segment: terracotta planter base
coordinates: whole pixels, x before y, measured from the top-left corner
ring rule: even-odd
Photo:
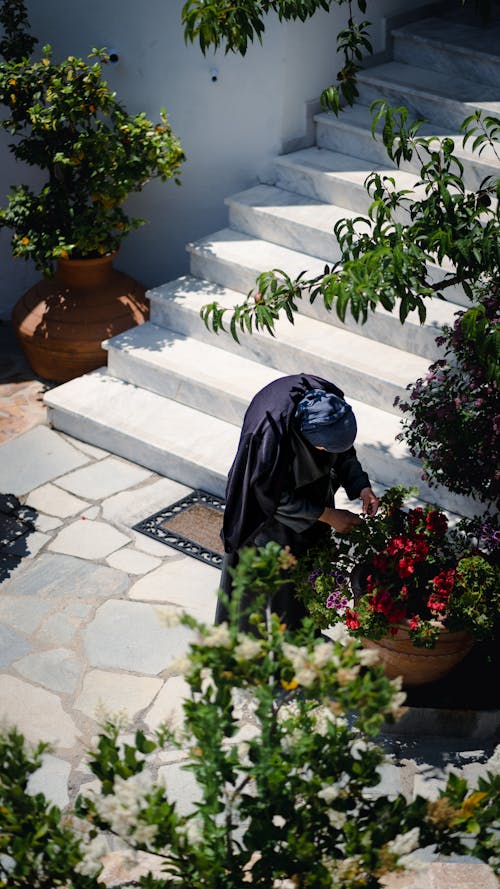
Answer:
[[[33,371],[41,377],[56,382],[65,382],[106,364],[107,355],[100,345],[105,340],[147,320],[150,314],[144,287],[129,276],[115,269],[112,264],[113,256],[107,256],[99,259],[79,260],[60,260],[55,278],[41,281],[23,295],[13,310],[13,325],[22,348]]]
[[[396,637],[385,637],[377,641],[362,639],[363,646],[376,651],[388,677],[392,679],[402,675],[404,687],[412,687],[426,684],[441,679],[463,660],[473,647],[473,638],[467,632],[441,632],[435,647],[431,649],[415,647],[410,640],[408,630],[404,627],[400,626]]]

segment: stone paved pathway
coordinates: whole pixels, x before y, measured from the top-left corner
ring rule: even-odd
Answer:
[[[126,713],[131,726],[152,730],[168,717],[178,721],[186,685],[173,663],[189,646],[190,631],[183,627],[170,628],[162,624],[157,613],[162,606],[187,611],[209,623],[213,620],[219,571],[132,530],[134,524],[190,492],[185,486],[48,428],[41,402],[34,412],[28,398],[0,429],[0,492],[14,494],[28,507],[35,528],[0,555],[0,722],[15,724],[30,741],[47,740],[53,746],[41,769],[31,780],[32,791],[41,791],[63,808],[92,778],[84,759],[103,714]],[[394,760],[383,769],[381,791],[389,793],[405,792],[410,799],[416,791],[432,797],[450,766],[471,778],[479,775],[494,746],[493,738],[479,726],[479,732],[460,739],[431,735],[425,738],[389,736],[385,740]],[[445,869],[435,863],[426,875],[391,882],[391,889],[493,889],[491,872],[462,861]],[[167,774],[169,787],[181,810],[189,809],[195,790],[191,775],[182,770],[182,755],[161,754],[156,765]],[[109,886],[129,882],[116,853],[111,854],[106,873]],[[0,419],[6,415],[5,405],[12,399],[11,382],[0,379]],[[253,730],[243,707],[242,732]],[[25,380],[27,386],[42,386],[41,382]]]

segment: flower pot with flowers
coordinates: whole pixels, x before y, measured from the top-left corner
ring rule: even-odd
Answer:
[[[124,238],[145,221],[127,214],[122,204],[130,193],[141,190],[150,179],[176,179],[184,156],[164,111],[155,125],[142,113],[128,114],[102,76],[103,67],[110,59],[104,50],[93,50],[87,60],[70,56],[57,64],[53,60],[50,46],[45,46],[38,61],[30,56],[36,40],[26,34],[26,14],[21,0],[4,0],[0,7],[0,20],[6,35],[0,46],[4,59],[0,64],[0,100],[6,109],[0,127],[16,138],[9,148],[17,160],[39,168],[43,175],[38,189],[19,184],[9,193],[7,206],[0,211],[0,227],[12,230],[12,255],[32,260],[46,278],[25,294],[13,311],[14,326],[32,367],[41,376],[60,382],[106,363],[101,341],[146,319],[148,310],[144,287],[112,267],[112,261]]]
[[[493,517],[462,519],[450,530],[446,514],[432,506],[403,508],[406,499],[417,490],[395,486],[383,495],[378,515],[366,519],[347,536],[333,535],[329,543],[312,551],[300,561],[296,570],[296,589],[311,615],[322,629],[341,623],[352,636],[360,638],[367,648],[376,648],[389,676],[402,675],[405,686],[418,685],[443,678],[470,650],[475,641],[492,639],[500,628],[500,573],[499,569],[500,533]]]

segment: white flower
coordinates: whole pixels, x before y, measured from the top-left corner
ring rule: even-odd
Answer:
[[[351,744],[350,749],[351,756],[355,759],[361,759],[363,754],[364,753],[371,749],[371,745],[363,739],[358,739],[353,740]]]
[[[210,690],[216,688],[212,668],[205,667],[200,671],[201,683],[201,690],[204,695]]]
[[[298,646],[296,646],[290,643],[284,642],[282,648],[285,658],[291,662],[295,670],[299,669],[307,663],[308,659],[307,650]]]
[[[340,793],[340,789],[338,785],[334,784],[325,786],[322,790],[318,792],[318,797],[323,800],[329,805],[338,797]]]
[[[352,641],[351,637],[346,627],[343,623],[337,623],[328,629],[328,634],[332,641],[342,643],[340,644],[345,645]]]
[[[102,859],[108,851],[108,847],[103,837],[97,836],[89,842],[86,842],[83,851],[83,859],[76,865],[75,870],[78,874],[85,876],[96,877],[102,868]]]
[[[377,651],[372,649],[361,649],[358,653],[358,657],[359,661],[362,666],[373,666],[379,663],[379,655]]]
[[[209,628],[203,636],[203,642],[206,647],[216,647],[227,648],[231,646],[232,641],[227,622],[224,622],[219,625]]]
[[[278,879],[273,881],[273,889],[296,889],[296,884],[294,880],[286,879]]]
[[[333,827],[339,830],[343,828],[346,822],[347,818],[346,813],[338,811],[334,809],[328,809],[327,816],[332,826]]]
[[[313,684],[316,679],[317,674],[314,668],[309,665],[305,665],[298,669],[293,677],[296,682],[304,687],[309,687]]]
[[[261,655],[262,651],[261,641],[245,634],[239,632],[238,637],[238,644],[234,650],[234,654],[237,661],[250,660]]]
[[[177,674],[186,674],[192,666],[190,658],[184,655],[185,656],[180,656],[172,661],[168,665],[168,671]]]
[[[273,825],[278,828],[280,828],[284,827],[286,823],[286,819],[279,815],[275,815],[272,820]]]
[[[177,832],[183,835],[191,846],[195,846],[199,844],[202,835],[199,820],[196,818],[191,818],[177,828]]]
[[[398,692],[393,697],[389,706],[389,711],[392,715],[397,716],[400,709],[403,705],[406,700],[407,696],[405,692]]]
[[[107,822],[112,830],[120,836],[128,836],[135,827],[139,813],[145,804],[146,798],[152,790],[153,782],[150,774],[144,771],[125,779],[119,776],[115,777],[114,786],[114,793],[100,798],[96,800],[96,808],[101,818]]]
[[[156,611],[162,624],[167,627],[175,627],[179,625],[181,621],[182,611],[175,609],[167,609],[157,608]]]
[[[360,666],[361,665],[357,664],[355,666],[347,668],[348,667],[339,668],[337,672],[337,679],[340,685],[343,686],[347,685],[355,680],[359,674]]]
[[[394,839],[387,844],[388,851],[398,856],[405,856],[417,849],[419,844],[419,827],[415,827],[406,833],[397,835]]]
[[[311,656],[311,661],[317,668],[321,669],[334,660],[334,645],[329,641],[328,643],[321,643],[316,646]]]
[[[329,725],[331,724],[339,728],[347,725],[346,719],[336,714],[328,707],[324,705],[319,705],[313,709],[310,714],[315,719],[315,730],[317,734],[323,737],[327,736]]]
[[[156,837],[158,830],[158,825],[139,823],[136,827],[131,836],[131,839],[137,843],[143,845],[148,845],[152,844]]]

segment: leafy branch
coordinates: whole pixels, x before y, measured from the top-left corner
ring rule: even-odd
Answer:
[[[420,137],[421,120],[409,123],[407,108],[392,108],[380,100],[372,105],[374,139],[378,122],[382,123],[381,136],[390,158],[397,166],[417,155],[421,171],[412,189],[397,189],[395,177],[372,173],[365,179],[365,188],[372,200],[367,215],[338,221],[333,230],[342,255],[337,262],[325,266],[322,274],[310,278],[304,270],[295,280],[279,269],[265,272],[257,278],[257,289],[250,292],[242,304],[233,307],[228,329],[237,341],[238,333],[264,329],[272,334],[277,320],[283,312],[292,323],[300,299],[321,297],[327,310],[334,309],[343,322],[348,310],[356,321],[363,323],[378,306],[392,313],[397,306],[401,323],[415,310],[422,324],[426,316],[426,298],[444,298],[449,286],[461,285],[472,300],[474,283],[497,279],[500,266],[500,219],[498,205],[500,178],[486,178],[475,192],[466,190],[463,179],[463,164],[457,156],[452,138]],[[487,146],[497,154],[500,120],[477,112],[462,123],[464,146],[473,138],[473,150],[481,153]],[[215,332],[224,329],[228,310],[213,302],[202,308],[201,316],[207,327]],[[434,281],[428,265],[440,266],[452,267]],[[408,218],[400,222],[400,214]]]
[[[356,76],[361,67],[364,52],[372,53],[372,46],[368,37],[369,21],[355,21],[353,14],[353,0],[187,0],[182,9],[185,42],[198,42],[204,55],[210,47],[217,51],[223,45],[226,53],[231,51],[245,56],[249,45],[256,38],[260,44],[265,29],[264,18],[273,11],[280,21],[305,21],[310,18],[319,10],[329,12],[332,5],[342,6],[348,3],[348,26],[337,34],[337,51],[344,57],[344,63],[337,75],[337,85],[331,85],[322,92],[321,101],[324,108],[339,114],[342,99],[351,106],[358,95]],[[357,6],[361,13],[366,13],[366,0],[357,0]]]

